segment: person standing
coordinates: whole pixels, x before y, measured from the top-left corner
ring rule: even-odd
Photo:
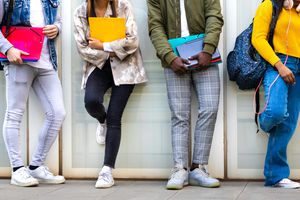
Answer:
[[[88,113],[97,120],[99,124],[96,133],[98,143],[105,140],[105,153],[103,166],[100,171],[98,179],[95,185],[96,188],[107,188],[114,185],[114,180],[112,174],[112,169],[114,168],[120,144],[121,134],[121,121],[124,109],[133,90],[136,84],[143,83],[147,81],[146,73],[143,67],[142,59],[139,47],[139,41],[136,22],[134,18],[132,7],[128,0],[88,0],[80,5],[75,11],[74,16],[74,21],[75,29],[74,34],[79,54],[84,61],[84,67],[83,88],[85,88],[85,98],[84,96],[85,107]],[[125,18],[126,24],[126,37],[110,42],[102,42],[90,36],[88,17],[118,17]],[[107,111],[103,104],[103,99],[104,95],[109,88],[111,88],[111,94]]]
[[[150,37],[164,68],[164,72],[168,94],[168,100],[171,112],[173,160],[174,160],[174,167],[167,185],[167,189],[181,189],[188,184],[206,187],[217,187],[220,185],[219,181],[209,175],[207,168],[208,161],[218,109],[220,89],[220,82],[218,65],[211,64],[212,55],[218,46],[219,38],[223,24],[223,19],[219,0],[147,0],[148,6],[148,18],[149,33]],[[203,51],[196,55],[191,57],[190,60],[198,60],[197,70],[188,71],[185,65],[190,61],[179,57],[174,53],[167,39],[183,37],[196,34],[205,34]],[[191,95],[193,88],[196,92],[199,106],[198,113],[198,117],[194,134],[194,146],[192,163],[188,172],[189,136],[191,120]]]
[[[65,182],[64,176],[54,176],[44,164],[45,160],[50,149],[56,138],[65,117],[65,110],[63,101],[62,88],[57,72],[57,57],[55,47],[55,40],[61,30],[61,20],[57,13],[59,2],[58,0],[45,1],[39,0],[25,0],[19,1],[15,0],[0,0],[0,20],[2,25],[7,25],[9,5],[13,5],[12,13],[10,21],[10,26],[16,26],[20,25],[24,26],[43,27],[44,40],[40,59],[36,62],[24,62],[20,56],[29,54],[16,48],[0,33],[0,51],[7,56],[9,62],[4,62],[4,67],[6,82],[6,93],[7,105],[3,127],[3,135],[12,169],[11,184],[19,186],[33,186],[42,183],[48,183],[57,184]],[[21,157],[19,142],[19,132],[22,119],[26,106],[30,88],[32,88],[42,105],[45,113],[45,121],[38,138],[38,144],[28,168],[24,167],[24,163]]]
[[[267,62],[267,69],[263,78],[263,85],[265,92],[265,97],[267,104],[265,111],[259,116],[260,128],[269,134],[269,138],[264,167],[265,186],[271,186],[287,188],[299,188],[300,184],[289,179],[290,171],[287,159],[287,147],[295,131],[297,124],[299,115],[300,105],[300,42],[299,34],[300,28],[300,0],[273,0],[280,13],[277,22],[274,32],[273,41],[273,49],[268,42],[268,37],[269,29],[272,17],[273,5],[271,0],[265,0],[258,8],[253,23],[252,44],[258,52]]]

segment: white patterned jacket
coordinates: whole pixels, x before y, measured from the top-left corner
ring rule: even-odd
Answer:
[[[122,17],[126,19],[126,38],[117,40],[110,42],[110,46],[115,53],[117,57],[109,57],[109,53],[101,50],[92,49],[88,45],[88,39],[90,36],[90,32],[86,16],[87,16],[86,11],[87,3],[85,2],[80,5],[74,12],[74,35],[78,51],[81,57],[84,61],[83,72],[84,73],[83,77],[82,88],[84,88],[88,77],[96,67],[101,69],[104,65],[107,59],[110,59],[114,81],[115,85],[128,84],[139,84],[147,81],[147,76],[144,68],[140,50],[139,47],[139,41],[136,22],[133,13],[131,5],[128,0],[118,0],[118,6],[116,10],[118,17]],[[105,16],[109,18],[112,14],[112,10],[109,3]]]

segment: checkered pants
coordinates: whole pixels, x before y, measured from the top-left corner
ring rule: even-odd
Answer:
[[[196,124],[194,136],[194,140],[193,163],[207,165],[212,141],[218,108],[220,89],[220,85],[219,70],[217,65],[211,65],[211,66],[202,70],[195,70],[183,75],[177,75],[172,69],[168,68],[164,70],[167,86],[168,96],[168,100],[171,112],[172,134],[172,142],[174,165],[180,167],[188,167],[189,137],[191,117],[191,97],[192,87],[195,90],[198,102],[198,118]]]

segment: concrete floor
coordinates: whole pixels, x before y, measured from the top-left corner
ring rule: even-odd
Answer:
[[[0,200],[81,200],[300,200],[300,189],[295,189],[291,190],[285,189],[264,187],[262,182],[242,182],[228,181],[222,182],[222,187],[212,189],[190,186],[178,191],[165,190],[165,181],[125,181],[117,180],[115,186],[109,189],[95,189],[94,187],[95,181],[87,181],[71,180],[61,185],[45,185],[41,184],[37,187],[26,188],[18,187],[10,185],[8,178],[0,181]]]

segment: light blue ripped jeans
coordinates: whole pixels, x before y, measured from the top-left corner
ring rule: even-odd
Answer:
[[[18,139],[21,121],[25,110],[31,86],[41,103],[45,112],[45,121],[39,135],[37,148],[32,158],[30,165],[37,166],[43,165],[47,155],[52,145],[56,138],[65,117],[65,112],[61,84],[57,72],[53,69],[50,70],[46,69],[35,68],[26,64],[22,65],[14,65],[10,64],[4,68],[6,80],[6,93],[7,107],[3,127],[3,135],[12,168],[13,167],[25,166],[21,157]]]
[[[298,119],[300,107],[300,58],[289,57],[286,66],[294,73],[296,80],[296,85],[288,85],[280,76],[272,87],[269,95],[268,93],[270,85],[274,81],[278,74],[278,72],[273,66],[268,66],[267,70],[265,74],[263,83],[265,92],[265,98],[267,99],[270,94],[269,102],[265,111],[260,116],[260,126],[265,132],[269,133],[269,139],[267,152],[264,169],[265,181],[265,186],[272,186],[284,178],[288,178],[290,174],[289,166],[287,160],[287,146],[294,133]],[[286,55],[278,54],[283,63],[286,59]]]

